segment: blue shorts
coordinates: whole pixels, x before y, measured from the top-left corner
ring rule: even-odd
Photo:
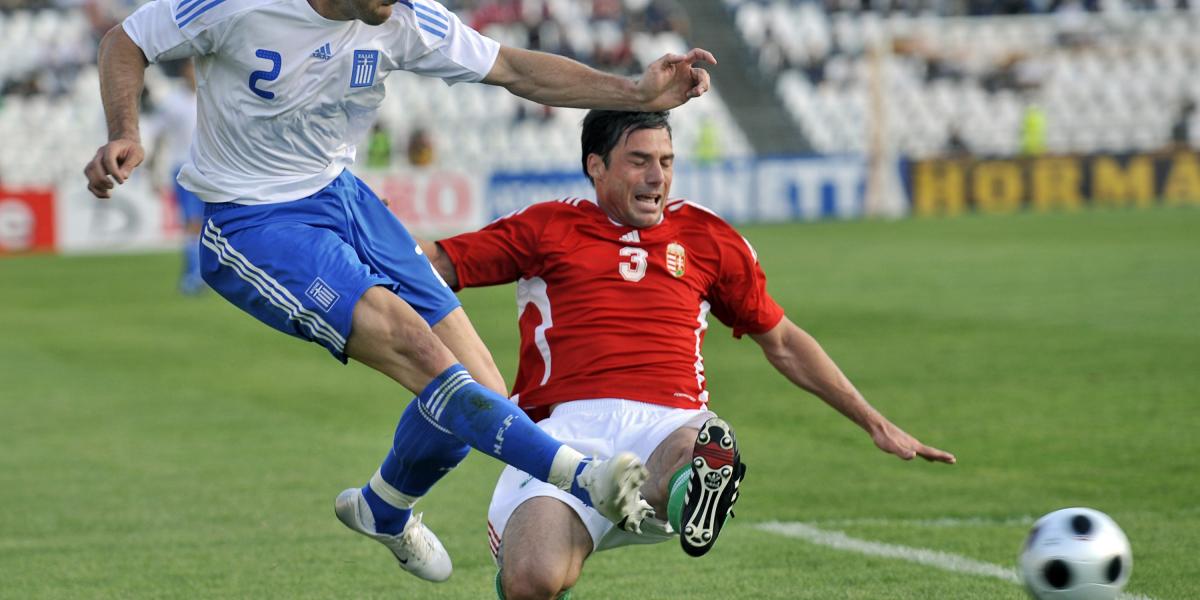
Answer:
[[[353,309],[360,297],[373,286],[388,287],[417,311],[432,327],[461,303],[440,277],[405,228],[369,188],[347,170],[321,191],[297,201],[263,205],[209,204],[205,207],[206,220],[201,239],[201,268],[204,281],[220,295],[259,320],[287,334],[321,344],[342,362],[346,362],[345,345],[351,331]]]
[[[178,181],[179,168],[176,168],[173,175],[175,199],[180,211],[180,221],[185,224],[202,222],[204,215],[204,207],[205,203],[195,194],[181,186]]]

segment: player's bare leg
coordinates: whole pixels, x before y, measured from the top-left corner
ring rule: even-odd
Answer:
[[[574,586],[579,577],[585,560],[592,550],[592,539],[577,513],[560,500],[549,497],[534,497],[524,502],[513,512],[504,529],[499,557],[501,567],[500,582],[504,600],[549,600],[558,598]]]
[[[645,470],[636,459],[632,455],[625,457],[618,456],[602,463],[593,463],[596,473],[580,474],[579,482],[587,487],[595,508],[608,518],[629,530],[637,530],[649,511],[645,501],[638,497],[638,489],[646,476]],[[506,394],[506,387],[490,352],[478,335],[462,307],[451,312],[433,327],[433,332],[448,346],[460,363],[464,365],[480,383],[502,394]]]
[[[419,394],[435,377],[457,362],[455,356],[433,332],[429,326],[413,308],[387,288],[376,286],[366,291],[354,308],[351,334],[348,338],[345,349],[347,355],[387,375],[415,394]]]
[[[622,453],[603,461],[590,461],[573,449],[557,443],[514,407],[514,420],[505,420],[500,430],[492,427],[495,421],[468,415],[467,432],[449,427],[452,433],[478,449],[570,492],[625,529],[637,532],[650,510],[638,492],[647,476],[644,466],[630,453]],[[432,379],[458,363],[456,358],[409,305],[385,288],[375,287],[366,292],[354,309],[352,332],[346,347],[348,355],[388,375],[409,389],[423,390]],[[488,373],[492,385],[503,390],[503,383],[488,352],[469,323],[464,312],[458,309],[438,323],[439,331],[461,350],[480,372]],[[516,428],[518,424],[525,425],[519,444],[510,445],[510,453],[531,452],[525,446],[554,442],[553,462],[541,468],[530,468],[501,456],[500,447],[510,427]],[[474,434],[478,440],[469,439],[464,433]]]
[[[448,348],[461,364],[466,367],[473,377],[481,384],[507,397],[507,391],[503,378],[495,364],[492,355],[477,333],[465,311],[460,307],[453,311],[432,327],[432,331]]]
[[[355,306],[351,332],[346,345],[346,354],[389,376],[417,395],[439,374],[455,364],[454,356],[432,331],[422,317],[409,305],[386,288],[374,287],[366,292]],[[368,487],[388,504],[382,506],[377,499],[373,508],[364,488],[350,488],[342,492],[335,502],[335,513],[346,526],[383,544],[392,552],[401,568],[429,581],[445,581],[452,572],[451,560],[438,538],[421,521],[420,515],[408,516],[418,497],[404,494],[385,481],[374,481],[383,477],[378,471]],[[451,456],[447,462],[455,464],[467,453],[456,440],[447,440],[446,449]],[[401,524],[390,528],[392,520]]]
[[[690,464],[693,448],[699,427],[681,427],[664,439],[651,454],[646,463],[650,475],[642,489],[642,493],[659,518],[665,519],[668,513],[669,488],[672,477],[676,472]]]
[[[346,489],[335,502],[335,513],[348,527],[388,546],[404,569],[433,582],[448,579],[452,569],[449,558],[439,541],[412,513],[413,505],[443,476],[468,454],[467,444],[573,494],[614,520],[635,531],[649,510],[637,491],[645,479],[645,468],[633,457],[616,456],[606,461],[587,461],[583,455],[548,436],[502,394],[477,382],[442,339],[459,348],[466,359],[488,381],[488,387],[504,389],[492,359],[460,308],[438,322],[439,337],[412,307],[386,287],[372,287],[356,303],[345,354],[384,373],[418,395],[399,421],[390,451],[366,487]]]

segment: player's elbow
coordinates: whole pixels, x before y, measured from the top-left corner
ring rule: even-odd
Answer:
[[[796,327],[785,316],[776,326],[765,332],[757,334],[751,333],[750,337],[758,344],[767,358],[773,363],[779,358],[787,356],[791,350],[790,337]]]
[[[547,86],[538,75],[553,68],[552,64],[546,59],[549,55],[525,49],[502,46],[496,61],[483,82],[492,85],[503,87],[513,95],[535,101],[542,101]]]
[[[419,243],[426,254],[431,264],[437,273],[446,283],[451,289],[456,291],[460,289],[456,270],[453,262],[449,255],[445,253],[437,243],[423,241]]]
[[[521,53],[525,50],[502,45],[492,67],[484,78],[482,83],[503,87],[512,92],[513,86],[518,84],[523,79],[519,67],[522,61]]]

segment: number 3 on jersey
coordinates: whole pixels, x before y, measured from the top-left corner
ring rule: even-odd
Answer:
[[[248,82],[250,90],[257,95],[267,100],[271,100],[276,96],[273,92],[261,89],[257,85],[260,80],[265,81],[274,81],[279,77],[281,70],[281,56],[278,52],[262,49],[256,51],[255,56],[259,58],[271,61],[272,65],[271,70],[259,70],[251,73]]]
[[[644,249],[633,247],[625,247],[620,250],[620,256],[628,258],[628,261],[619,263],[619,272],[624,279],[628,281],[635,282],[640,281],[645,275],[647,264],[647,258],[648,254]]]

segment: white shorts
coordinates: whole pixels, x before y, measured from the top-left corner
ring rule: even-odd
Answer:
[[[607,459],[619,452],[630,451],[644,463],[663,440],[679,428],[689,426],[698,427],[715,414],[707,410],[681,409],[628,400],[603,399],[572,401],[558,405],[549,418],[536,423],[549,435],[587,455]],[[657,543],[671,539],[677,535],[664,520],[648,519],[643,524],[641,534],[633,534],[618,528],[610,521],[572,495],[552,485],[535,479],[528,474],[509,465],[501,474],[494,491],[488,514],[488,535],[493,558],[497,557],[502,536],[507,522],[517,507],[530,498],[542,496],[558,498],[577,513],[592,537],[594,552],[627,545]]]

